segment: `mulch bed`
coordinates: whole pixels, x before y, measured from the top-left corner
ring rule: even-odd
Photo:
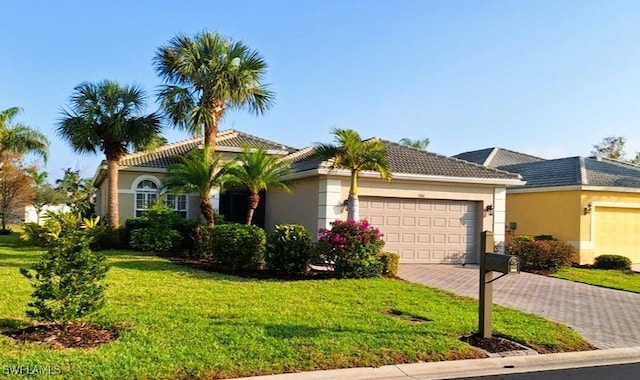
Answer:
[[[487,338],[483,338],[477,335],[472,335],[470,336],[462,337],[461,340],[475,347],[480,348],[488,352],[493,353],[500,353],[512,351],[522,351],[523,347],[522,346],[510,341],[503,338],[495,337]]]
[[[271,279],[292,281],[313,280],[336,278],[333,272],[325,269],[312,269],[304,273],[287,273],[265,270],[231,270],[215,262],[205,259],[198,259],[175,256],[163,256],[174,263],[209,272],[214,272],[236,276],[245,278],[260,279],[266,280]]]
[[[56,348],[90,348],[116,340],[118,336],[116,331],[99,327],[88,323],[68,323],[65,330],[62,325],[54,324],[47,324],[31,326],[17,331],[2,333],[5,335],[21,343],[28,342],[46,345]]]

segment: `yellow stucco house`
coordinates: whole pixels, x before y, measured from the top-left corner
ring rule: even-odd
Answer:
[[[633,263],[640,263],[640,166],[599,157],[571,157],[548,160],[499,148],[491,148],[459,154],[455,157],[477,163],[482,165],[520,174],[527,184],[507,187],[506,217],[507,237],[518,235],[551,235],[574,246],[578,251],[580,264],[592,264],[595,257],[604,254],[616,254],[629,257]]]
[[[401,145],[383,140],[387,146],[387,152],[393,178],[391,182],[380,179],[376,173],[362,172],[359,189],[361,219],[366,219],[382,231],[386,243],[385,249],[399,254],[403,263],[477,263],[480,251],[479,233],[486,230],[493,231],[496,242],[505,241],[505,214],[507,186],[523,185],[520,175]],[[289,178],[295,185],[293,192],[267,191],[261,202],[262,212],[258,211],[253,221],[269,231],[278,223],[295,223],[303,225],[314,235],[322,228],[329,228],[332,221],[346,218],[345,201],[348,195],[350,176],[349,171],[332,169],[329,162],[315,159],[313,147],[295,149],[235,130],[220,131],[216,151],[231,160],[245,143],[253,147],[264,147],[271,154],[281,155],[290,161],[295,171]],[[135,153],[124,157],[121,161],[119,181],[119,210],[122,220],[141,214],[151,201],[163,196],[158,190],[170,164],[177,161],[179,156],[201,147],[202,141],[197,138],[166,145],[150,153]],[[242,221],[246,211],[246,195],[236,191],[213,194],[214,208],[229,220]],[[196,194],[168,194],[163,197],[181,215],[188,218],[200,218]],[[106,214],[107,200],[106,166],[100,166],[94,178],[94,184],[98,189],[96,206],[99,213]]]

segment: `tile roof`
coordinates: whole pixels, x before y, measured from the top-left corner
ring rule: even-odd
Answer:
[[[640,188],[640,166],[599,157],[569,157],[565,158],[511,165],[500,166],[499,169],[521,174],[526,183],[525,188],[572,186],[580,185],[584,186]]]
[[[120,163],[121,167],[163,168],[167,168],[174,163],[179,162],[179,156],[183,156],[193,149],[203,144],[203,136],[193,138],[165,145],[153,151],[147,152],[138,152],[126,155],[121,159]],[[248,134],[231,129],[218,132],[216,151],[227,151],[231,149],[236,150],[240,148],[244,145],[248,145],[252,148],[264,148],[268,150],[277,150],[287,152],[291,152],[296,149],[271,141],[267,140]]]
[[[388,141],[380,140],[386,144],[389,163],[392,173],[400,174],[410,174],[430,176],[460,177],[465,178],[498,179],[519,179],[520,175],[492,168],[488,168],[477,164],[411,147]],[[291,161],[293,169],[299,172],[316,169],[324,166],[328,167],[329,163],[314,157],[315,147],[308,147],[285,157]]]
[[[544,159],[530,155],[505,149],[503,148],[494,147],[480,150],[466,152],[453,156],[453,157],[476,163],[484,166],[496,168],[501,166],[526,163],[543,161]]]

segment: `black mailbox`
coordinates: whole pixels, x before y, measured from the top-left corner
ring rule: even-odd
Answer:
[[[498,272],[505,274],[515,274],[520,273],[520,265],[518,257],[510,255],[490,253],[486,253],[484,259],[485,271],[489,272],[493,271]]]

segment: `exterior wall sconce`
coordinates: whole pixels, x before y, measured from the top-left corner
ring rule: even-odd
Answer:
[[[589,203],[585,208],[584,206],[583,213],[585,215],[590,214],[592,211],[593,207],[591,203]]]
[[[488,215],[492,216],[493,215],[493,211],[494,211],[493,205],[487,205],[485,209],[485,211]]]

